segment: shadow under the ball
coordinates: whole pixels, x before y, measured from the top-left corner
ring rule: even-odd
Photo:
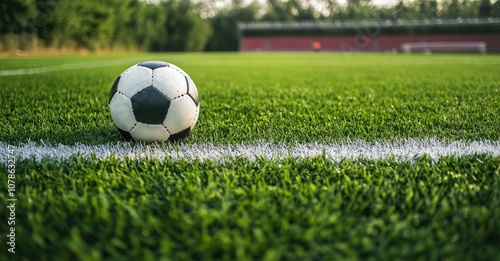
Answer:
[[[123,141],[128,141],[119,134],[113,126],[108,128],[97,128],[85,130],[80,130],[73,134],[73,137],[68,137],[68,140],[77,140],[77,142],[84,144],[101,144],[110,142]]]

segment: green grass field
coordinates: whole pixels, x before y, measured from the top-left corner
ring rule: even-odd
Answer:
[[[500,253],[500,155],[488,153],[473,153],[403,158],[385,157],[369,159],[363,157],[334,160],[325,152],[310,157],[270,159],[265,157],[228,156],[225,160],[107,157],[77,155],[60,159],[56,149],[51,157],[18,157],[15,163],[15,226],[9,224],[8,166],[8,144],[17,147],[16,154],[27,143],[43,146],[111,146],[123,143],[142,150],[176,150],[183,146],[200,147],[209,145],[221,148],[231,146],[315,144],[397,144],[408,140],[470,143],[487,141],[500,150],[500,55],[439,55],[334,54],[326,53],[179,54],[149,53],[121,55],[1,58],[0,63],[0,143],[3,155],[0,184],[0,196],[3,206],[0,211],[0,260],[369,260],[498,260]],[[200,119],[189,137],[174,144],[149,144],[126,142],[114,128],[107,106],[111,86],[116,77],[129,66],[145,60],[164,60],[182,67],[197,84],[201,100]],[[15,254],[8,252],[7,233],[15,227]]]

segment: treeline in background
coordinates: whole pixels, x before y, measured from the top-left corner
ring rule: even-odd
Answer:
[[[238,49],[238,39],[237,22],[264,21],[323,21],[368,19],[381,21],[403,19],[468,18],[500,17],[500,1],[480,0],[400,0],[392,6],[376,6],[369,0],[348,0],[342,4],[335,0],[234,0],[230,1],[218,0],[206,1],[182,0],[3,0],[0,3],[0,52],[4,54],[77,51],[114,51],[118,50],[159,51],[233,51]]]

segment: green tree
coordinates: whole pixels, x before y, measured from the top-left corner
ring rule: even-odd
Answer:
[[[80,0],[76,1],[61,1],[57,7],[55,21],[56,25],[54,33],[58,39],[60,45],[74,43],[79,48],[85,48],[91,50],[101,46],[109,46],[115,29],[115,20],[114,5],[118,0],[111,1],[111,4],[103,4],[101,0]]]
[[[427,18],[437,18],[439,15],[439,6],[437,1],[435,0],[430,0],[429,3],[428,8],[428,12],[427,10],[429,17]]]
[[[27,48],[36,36],[36,27],[34,23],[37,15],[37,10],[35,0],[8,0],[6,1],[0,1],[0,42],[4,49],[15,53],[19,50]]]
[[[258,9],[258,6],[254,3],[245,6],[239,1],[233,1],[232,5],[219,10],[215,16],[209,19],[213,33],[208,42],[206,48],[207,51],[233,51],[238,50],[238,38],[237,23],[242,22],[255,21]]]
[[[294,20],[313,20],[317,19],[319,15],[313,7],[312,3],[308,0],[289,0],[290,7],[291,11],[294,16]]]
[[[460,16],[461,10],[460,11],[461,7],[460,4],[458,0],[449,0],[443,2],[443,7],[442,16],[446,17],[447,18],[456,18]]]
[[[356,19],[373,18],[374,16],[374,11],[373,13],[374,8],[371,4],[371,0],[347,0],[346,10],[345,14],[347,19]]]
[[[494,17],[500,17],[500,0],[498,0],[492,5],[491,10],[491,15]]]
[[[409,9],[405,4],[403,0],[399,0],[397,4],[393,7],[392,17],[391,18],[396,20],[397,19],[403,19],[408,17]]]
[[[478,13],[479,7],[480,2],[479,2],[475,0],[463,0],[461,6],[462,6],[460,14],[460,17],[465,18],[472,18],[477,17]]]
[[[437,18],[439,15],[438,11],[439,7],[439,6],[436,0],[417,0],[415,1],[410,3],[409,8],[410,10],[404,18],[405,19],[411,19],[415,18],[422,19],[433,18]]]
[[[328,18],[333,19],[337,18],[342,16],[342,9],[339,3],[335,0],[324,0],[328,11]]]
[[[262,20],[267,21],[293,21],[294,19],[292,11],[292,6],[289,1],[271,0],[267,0],[267,8],[265,13],[262,18]]]
[[[116,46],[125,47],[130,47],[136,44],[131,39],[131,34],[132,28],[128,27],[130,23],[134,18],[133,14],[134,8],[133,8],[135,3],[131,0],[114,0],[106,2],[111,6],[112,14],[111,18],[112,22],[111,29],[111,34],[109,37],[109,47],[112,48]]]
[[[57,37],[55,33],[60,25],[58,23],[57,16],[58,18],[57,12],[59,12],[59,4],[60,0],[37,0],[36,3],[37,12],[37,16],[34,23],[38,37],[43,41],[45,45],[49,46],[55,42]]]
[[[0,1],[0,34],[17,33],[32,33],[34,30],[34,25],[33,23],[37,15],[36,1],[32,0],[8,0],[4,1]]]
[[[491,14],[491,4],[490,0],[481,0],[480,3],[478,13],[479,16],[484,17],[489,17]]]
[[[132,13],[131,14],[132,19],[125,26],[127,29],[127,37],[125,37],[126,41],[133,43],[134,46],[142,50],[161,49],[161,46],[168,41],[168,33],[165,25],[169,14],[159,3],[149,3],[139,0],[134,0],[131,4]]]
[[[211,28],[201,17],[199,12],[197,12],[195,7],[191,1],[187,0],[172,0],[163,2],[160,5],[161,9],[168,14],[164,24],[167,33],[163,38],[164,41],[157,41],[152,44],[152,50],[159,51],[202,51],[204,48],[207,41],[211,34]]]

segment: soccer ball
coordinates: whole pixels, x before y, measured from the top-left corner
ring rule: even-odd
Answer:
[[[198,92],[195,84],[187,73],[173,64],[161,61],[148,61],[134,65],[123,72],[115,81],[111,89],[109,99],[109,109],[114,125],[125,138],[140,141],[159,141],[176,140],[188,136],[198,119],[200,105]]]

